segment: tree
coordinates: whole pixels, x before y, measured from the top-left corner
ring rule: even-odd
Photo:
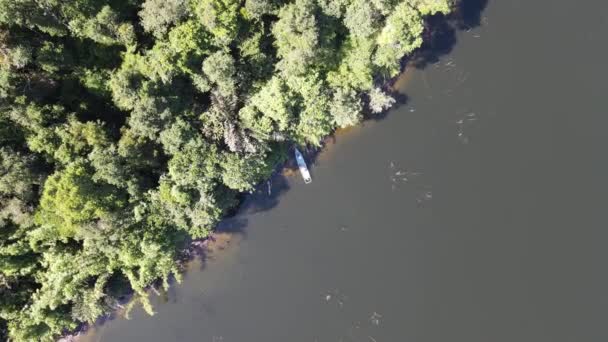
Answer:
[[[78,74],[79,79],[84,88],[85,88],[90,92],[101,98],[111,98],[111,90],[108,83],[111,76],[109,71],[102,69],[83,69],[81,73]]]
[[[317,21],[315,17],[316,8],[313,0],[296,0],[295,3],[288,4],[281,8],[278,15],[279,19],[271,29],[276,40],[277,54],[282,58],[277,67],[283,71],[286,75],[301,75],[306,71],[307,67],[314,63],[314,59],[319,42]]]
[[[183,148],[185,144],[197,137],[197,133],[193,126],[182,118],[178,117],[174,123],[167,129],[163,130],[160,134],[160,141],[165,152],[169,155],[174,155],[180,152]]]
[[[252,97],[250,103],[239,111],[239,116],[244,126],[253,131],[260,137],[267,137],[276,131],[282,132],[286,132],[291,122],[294,118],[294,100],[283,80],[275,76],[269,81],[265,85],[261,90]]]
[[[372,113],[380,113],[385,110],[391,107],[395,103],[395,99],[385,93],[379,88],[373,88],[369,93],[369,106]]]
[[[28,229],[32,224],[32,217],[33,205],[36,198],[36,188],[42,183],[44,175],[37,171],[35,156],[15,151],[11,147],[5,146],[0,148],[0,270],[0,274],[10,276],[29,273],[35,267],[36,261],[23,238]]]
[[[168,32],[169,27],[179,22],[186,14],[186,5],[184,0],[146,0],[142,5],[142,10],[138,13],[141,19],[141,23],[144,30],[152,34],[157,38],[161,38]]]
[[[351,1],[349,0],[317,0],[318,4],[321,9],[326,15],[338,18],[342,18],[343,15],[346,8]]]
[[[199,137],[196,137],[186,143],[181,150],[174,154],[168,164],[168,175],[173,183],[180,186],[207,190],[212,188],[215,180],[218,176],[218,166],[219,158],[217,148],[213,145],[207,143]]]
[[[93,289],[87,289],[84,291],[78,291],[78,295],[74,299],[74,304],[71,311],[71,315],[75,320],[84,322],[93,323],[101,316],[109,312],[112,307],[104,300],[106,296],[104,290],[104,286],[106,285],[110,275],[109,273],[106,273],[96,279],[95,285]]]
[[[32,61],[32,51],[31,47],[23,45],[18,45],[8,50],[7,57],[7,61],[10,66],[16,69],[22,69]]]
[[[352,0],[346,8],[344,19],[344,23],[354,37],[355,38],[362,38],[364,39],[374,34],[379,29],[380,19],[379,13],[368,0]]]
[[[166,99],[158,97],[159,98],[149,97],[146,96],[136,103],[130,116],[128,122],[132,132],[137,135],[144,137],[150,140],[155,140],[159,137],[159,133],[170,123],[173,116]]]
[[[422,44],[422,33],[424,29],[423,19],[420,13],[406,2],[403,2],[396,6],[393,12],[387,18],[385,25],[377,39],[378,48],[375,54],[374,63],[378,66],[384,69],[387,75],[392,76],[397,74],[400,69],[400,60],[403,56],[412,52]]]
[[[93,182],[106,183],[121,188],[128,187],[130,178],[129,173],[129,169],[125,160],[118,153],[116,146],[110,145],[109,147],[103,148],[96,148],[88,155],[88,159],[94,171],[92,178]]]
[[[290,80],[290,88],[295,92],[299,94],[301,99],[298,105],[299,110],[298,121],[293,134],[297,142],[303,145],[309,143],[320,147],[321,140],[331,132],[334,128],[331,116],[329,112],[330,102],[329,91],[324,83],[317,74],[312,74],[307,77],[295,78]]]
[[[44,42],[42,46],[38,51],[36,61],[41,68],[45,71],[49,73],[55,73],[63,69],[71,67],[73,62],[73,57],[65,48],[62,44],[57,44],[50,42]]]
[[[125,110],[132,110],[141,99],[146,97],[148,89],[151,87],[149,78],[146,78],[145,75],[152,76],[147,66],[147,61],[145,57],[139,54],[128,52],[124,53],[123,61],[119,69],[114,72],[110,78],[109,87],[112,93],[112,98],[115,105],[119,108]]]
[[[177,75],[178,73],[178,69],[176,61],[177,56],[169,44],[165,42],[161,42],[156,44],[153,48],[147,52],[145,59],[147,63],[143,71],[151,80],[156,82],[160,81],[164,84],[170,84]]]
[[[35,195],[33,187],[41,182],[41,176],[34,172],[35,157],[32,155],[24,155],[23,153],[15,151],[6,145],[0,148],[0,197],[15,197],[27,202],[32,201]]]
[[[234,60],[232,56],[225,52],[220,50],[210,55],[203,63],[203,71],[210,81],[216,85],[220,95],[224,97],[228,97],[232,95],[236,92],[236,81],[235,79],[236,69]]]
[[[401,1],[399,0],[371,0],[371,3],[373,3],[374,7],[377,8],[382,15],[385,16],[389,15],[393,10],[396,5]],[[410,2],[412,1],[407,0]]]
[[[45,182],[44,189],[40,202],[40,208],[36,215],[36,222],[44,228],[51,229],[56,232],[58,240],[64,240],[74,237],[78,232],[80,225],[95,219],[106,217],[111,211],[124,205],[124,196],[113,187],[107,184],[95,182],[92,178],[93,173],[89,166],[82,162],[76,162],[67,166],[64,171],[57,172],[49,177]]]
[[[59,141],[58,145],[53,152],[53,157],[58,161],[67,164],[80,158],[85,157],[90,153],[96,149],[107,149],[110,145],[109,139],[102,123],[100,122],[90,122],[82,123],[72,117],[68,119],[68,123],[55,128],[55,133]]]
[[[245,0],[245,8],[249,17],[256,20],[261,20],[262,16],[267,14],[271,14],[275,12],[278,6],[275,0]]]
[[[453,1],[449,0],[408,0],[410,6],[416,9],[422,16],[433,15],[439,13],[448,14],[452,9]]]
[[[238,32],[239,22],[239,16],[240,0],[197,0],[193,1],[194,11],[197,17],[207,30],[213,34],[215,43],[221,46],[226,46],[235,39]]]
[[[34,0],[0,0],[0,23],[7,25],[16,25],[25,27],[31,29],[36,29],[54,36],[62,36],[68,33],[65,23],[61,21],[54,11],[49,8],[48,3],[39,3]]]
[[[286,157],[292,144],[318,146],[333,129],[358,124],[364,112],[379,113],[396,103],[380,82],[400,70],[400,60],[421,45],[426,16],[450,12],[452,0],[73,0],[0,0],[0,337],[14,341],[55,341],[59,336],[112,311],[119,297],[131,292],[150,314],[154,313],[145,289],[159,281],[167,288],[170,274],[179,279],[184,249],[191,240],[207,237],[222,217],[239,205],[242,192],[253,191]]]
[[[239,191],[249,191],[253,190],[255,185],[271,173],[273,165],[269,165],[266,160],[265,155],[250,155],[248,154],[242,155],[234,153],[224,154],[224,157],[221,162],[222,172],[222,182],[229,188]]]
[[[339,88],[343,87],[362,90],[368,90],[372,88],[374,81],[375,71],[375,67],[372,62],[372,58],[373,52],[376,46],[372,40],[359,38],[352,38],[345,42],[342,49],[343,58],[335,71],[334,69],[328,73],[327,79],[330,85],[334,88]]]
[[[206,31],[199,21],[195,20],[188,20],[173,28],[169,33],[168,42],[172,50],[176,55],[176,65],[183,73],[192,74],[199,71],[201,63],[205,55],[210,53],[213,38],[210,33]]]
[[[333,100],[330,109],[334,121],[337,126],[342,128],[355,125],[362,120],[362,107],[359,99],[356,93],[352,90],[341,88],[339,88],[335,91]]]
[[[134,30],[132,24],[123,22],[120,22],[119,16],[111,7],[106,5],[93,17],[79,23],[83,26],[75,28],[76,33],[102,44],[110,45],[115,44],[122,44],[128,46],[134,44],[136,39]]]

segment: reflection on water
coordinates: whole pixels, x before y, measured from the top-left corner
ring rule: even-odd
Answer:
[[[235,259],[239,246],[243,241],[244,235],[239,231],[240,227],[229,219],[224,221],[218,232],[213,233],[207,240],[195,246],[196,253],[191,260],[185,264],[183,281],[187,287],[192,280],[192,275],[200,275],[211,264],[218,262],[228,267]],[[116,311],[112,316],[102,320],[96,325],[89,327],[86,333],[77,337],[76,341],[89,342],[95,342],[104,341],[104,333],[106,328],[114,322],[129,322],[131,318],[131,310],[135,311],[135,319],[154,319],[154,316],[148,316],[144,313],[137,300],[130,303],[132,307],[126,306]],[[179,306],[183,301],[185,294],[182,290],[183,285],[171,281],[172,285],[167,290],[161,289],[152,289],[148,291],[155,311],[162,311],[165,305]],[[199,309],[207,316],[213,316],[215,312],[213,300],[207,300],[207,295],[212,295],[212,291],[207,294],[205,287],[195,286],[194,291],[189,294],[198,297]],[[215,336],[215,341],[222,341],[222,336]],[[205,282],[207,286],[213,286],[212,282]]]
[[[390,89],[393,91],[398,92],[406,87],[407,85],[411,80],[414,74],[414,68],[415,68],[414,64],[408,64],[406,67],[404,72],[399,76],[397,78],[394,82]]]

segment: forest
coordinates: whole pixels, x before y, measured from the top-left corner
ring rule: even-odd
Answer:
[[[335,129],[350,126],[391,107],[396,102],[384,85],[401,71],[403,58],[422,46],[426,16],[448,14],[454,6],[451,0],[0,0],[0,341],[50,341],[115,310],[124,296],[132,293],[153,314],[146,291],[153,284],[168,287],[170,277],[180,278],[180,261],[185,247],[194,239],[206,238],[220,219],[235,209],[243,193],[250,192],[287,158],[287,151],[293,145],[318,147]]]

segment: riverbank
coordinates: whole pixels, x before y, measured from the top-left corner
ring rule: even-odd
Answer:
[[[212,234],[210,237],[205,239],[192,241],[188,248],[185,249],[182,254],[182,264],[193,258],[204,254],[205,249],[208,244],[212,243],[214,235]],[[403,82],[406,82],[407,74],[407,67],[406,72],[391,80],[386,83],[386,90],[390,87],[396,88],[403,85]],[[292,169],[289,159],[285,164],[278,166],[275,173],[288,176]],[[307,155],[308,158],[313,161],[317,158],[318,154],[324,147],[315,150],[311,150]],[[256,191],[264,191],[267,185],[264,181],[256,187]],[[326,146],[331,140],[333,135],[325,138],[323,146]],[[244,197],[238,201],[242,204],[244,201]],[[332,133],[335,134],[340,134],[342,131]],[[153,291],[151,287],[147,292]]]
[[[201,272],[198,262],[179,286],[173,286],[167,295],[150,298],[158,314],[150,318],[140,307],[133,311],[131,320],[117,319],[95,330],[89,340],[97,342],[163,342],[167,341],[254,342],[369,341],[444,341],[543,342],[608,341],[605,319],[607,281],[604,270],[607,257],[605,219],[607,121],[603,92],[603,69],[607,55],[608,38],[603,32],[607,3],[591,2],[587,11],[580,11],[580,3],[564,1],[539,1],[490,1],[480,28],[458,34],[458,43],[448,56],[422,70],[415,70],[405,92],[410,96],[407,106],[397,107],[383,120],[367,123],[354,134],[327,144],[328,155],[318,155],[314,183],[304,186],[299,179],[288,179],[287,189],[270,211],[256,206],[267,194],[251,195],[243,211],[234,218],[236,236],[230,248],[212,258]],[[398,173],[409,180],[392,179]],[[563,50],[564,40],[574,45]],[[466,144],[459,136],[460,132],[469,139]],[[472,112],[477,120],[466,120]]]

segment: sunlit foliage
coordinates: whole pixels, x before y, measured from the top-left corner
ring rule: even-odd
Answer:
[[[179,279],[181,253],[192,239],[207,237],[219,220],[237,206],[240,193],[254,190],[285,158],[289,145],[321,146],[323,139],[337,128],[355,125],[365,117],[388,110],[395,102],[384,85],[400,72],[402,59],[421,45],[426,16],[450,12],[450,0],[0,0],[0,338],[15,341],[48,341],[112,311],[121,297],[133,292],[148,312],[154,313],[145,293],[150,285],[167,285],[171,274]]]

